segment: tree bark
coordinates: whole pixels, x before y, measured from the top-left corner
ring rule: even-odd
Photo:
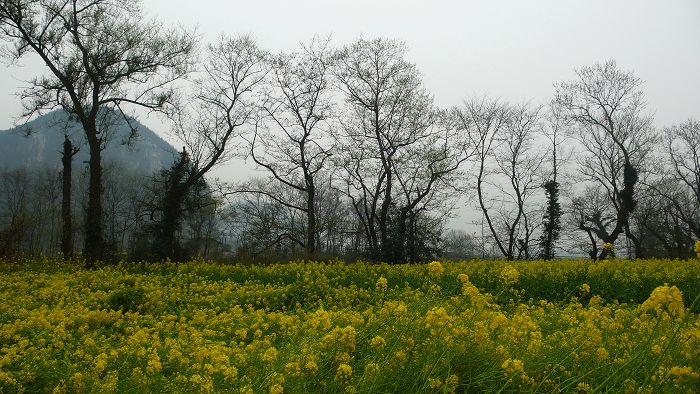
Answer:
[[[78,149],[74,147],[68,137],[69,136],[65,136],[63,147],[62,166],[63,164],[62,179],[62,204],[61,208],[62,220],[62,230],[61,249],[64,259],[69,259],[73,257],[73,240],[71,196],[72,196],[72,162],[73,156],[77,153]]]
[[[313,178],[309,177],[307,181],[307,229],[305,251],[308,257],[312,257],[316,251],[316,226],[315,203],[315,187],[313,183]]]
[[[92,125],[85,125],[85,129],[90,149],[89,172],[89,183],[88,200],[85,224],[85,244],[84,249],[86,261],[86,268],[91,269],[95,267],[97,261],[101,260],[103,256],[103,229],[102,200],[102,187],[101,142],[98,136],[94,121]]]

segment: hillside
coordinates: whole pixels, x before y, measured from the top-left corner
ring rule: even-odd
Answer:
[[[74,160],[76,166],[84,165],[89,157],[89,152],[82,128],[76,121],[69,120],[67,113],[61,110],[56,110],[9,130],[0,131],[0,169],[11,170],[22,168],[30,169],[48,167],[61,168],[61,155],[64,133],[68,134],[73,143],[81,147]],[[153,131],[130,117],[130,122],[138,131],[138,138],[130,143],[126,144],[130,129],[127,123],[122,117],[114,116],[116,120],[109,129],[111,136],[103,153],[103,164],[117,163],[126,169],[149,174],[168,166],[172,163],[176,150]]]

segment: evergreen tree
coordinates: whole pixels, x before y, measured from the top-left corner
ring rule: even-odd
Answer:
[[[208,187],[203,177],[193,178],[196,171],[186,150],[183,149],[179,156],[170,168],[162,171],[153,191],[154,195],[152,208],[154,223],[146,228],[145,232],[150,242],[137,246],[136,255],[141,258],[160,260],[168,258],[178,261],[186,260],[190,255],[181,244],[180,237],[183,221],[188,213],[193,213],[210,201]]]
[[[555,180],[550,180],[543,185],[547,199],[547,206],[545,214],[543,218],[543,224],[544,230],[540,238],[539,242],[541,249],[541,259],[549,260],[554,258],[555,243],[559,237],[561,226],[561,218],[562,212],[559,200],[559,183]]]

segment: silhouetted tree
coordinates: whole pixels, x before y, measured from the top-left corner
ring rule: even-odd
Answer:
[[[338,138],[339,148],[344,154],[336,161],[343,174],[341,190],[349,197],[360,221],[370,258],[392,261],[394,255],[393,244],[390,240],[392,206],[399,206],[400,193],[396,191],[398,165],[405,160],[411,146],[435,133],[433,127],[437,119],[432,97],[424,88],[420,74],[415,65],[405,59],[407,48],[403,42],[384,39],[360,39],[339,51],[336,79],[343,93],[345,106],[341,118],[341,134]]]
[[[158,260],[159,259],[171,258],[177,260],[186,258],[184,249],[182,250],[177,237],[182,224],[183,216],[184,204],[189,192],[190,187],[186,184],[192,168],[188,153],[183,149],[179,156],[172,166],[168,169],[163,171],[161,175],[162,181],[162,197],[159,202],[158,208],[161,212],[160,218],[155,225],[154,244],[153,250]]]
[[[306,234],[304,246],[307,255],[312,257],[317,250],[316,240],[318,231],[317,208],[316,202],[318,178],[322,175],[332,155],[332,140],[329,135],[331,127],[331,54],[327,41],[314,40],[308,47],[304,47],[301,53],[281,54],[272,59],[269,86],[262,103],[262,122],[254,128],[254,132],[250,142],[250,156],[257,165],[271,174],[273,181],[281,188],[290,188],[305,196],[300,205],[282,198],[290,193],[274,193],[270,196],[289,208],[298,210],[306,216]]]
[[[581,157],[581,172],[586,178],[603,186],[616,212],[616,224],[601,242],[613,244],[623,232],[634,243],[637,257],[643,257],[642,245],[637,237],[630,231],[629,220],[637,203],[635,189],[640,175],[639,171],[655,139],[651,123],[652,117],[643,113],[645,106],[643,93],[640,89],[642,82],[629,71],[620,70],[612,59],[602,64],[598,63],[575,71],[579,79],[555,84],[556,89],[555,102],[565,110],[568,118],[578,126],[578,136],[585,150]],[[596,258],[603,259],[607,257],[608,251],[602,249]]]

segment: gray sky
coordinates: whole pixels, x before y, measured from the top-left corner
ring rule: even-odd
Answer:
[[[306,42],[315,34],[332,35],[334,44],[343,45],[360,36],[403,39],[410,48],[409,58],[423,71],[425,84],[433,93],[438,104],[445,107],[456,105],[464,98],[485,93],[513,101],[530,100],[544,103],[553,93],[552,82],[573,78],[573,68],[612,58],[616,59],[620,67],[633,70],[643,81],[649,107],[655,114],[655,122],[659,127],[678,123],[690,117],[700,119],[700,0],[507,0],[458,1],[372,0],[206,0],[175,2],[171,0],[144,0],[146,12],[169,23],[196,24],[204,40],[211,40],[219,34],[251,33],[255,36],[261,46],[273,51],[297,49],[300,41]],[[0,129],[10,128],[21,107],[15,95],[26,78],[43,69],[40,62],[30,58],[23,68],[0,66],[6,71],[0,74]],[[241,174],[239,164],[221,168],[216,174],[224,178]],[[140,119],[159,134],[168,131],[157,118]]]
[[[411,50],[409,56],[424,73],[426,86],[433,92],[439,105],[450,107],[469,95],[486,93],[517,101],[527,99],[544,102],[552,93],[552,82],[573,77],[573,68],[612,58],[616,59],[620,67],[633,70],[643,81],[650,109],[654,111],[657,125],[662,126],[677,123],[689,117],[700,118],[700,0],[577,0],[485,0],[481,1],[349,0],[251,0],[244,1],[206,0],[175,2],[168,0],[145,0],[144,5],[147,12],[169,23],[196,24],[205,41],[222,34],[250,33],[257,37],[260,45],[271,50],[293,50],[316,34],[332,34],[335,45],[342,45],[360,36],[371,37],[381,36],[405,40]],[[43,65],[31,58],[23,68],[0,66],[6,71],[0,74],[0,129],[10,128],[21,107],[15,95],[25,79],[42,69]],[[165,131],[157,120],[147,119],[145,123],[159,132]]]
[[[657,126],[677,123],[689,117],[700,117],[700,0],[614,0],[509,0],[458,1],[364,0],[254,0],[245,1],[205,0],[180,2],[176,7],[171,0],[144,0],[146,12],[169,23],[196,24],[203,38],[208,41],[221,33],[250,33],[257,37],[260,45],[271,50],[292,50],[315,34],[332,35],[335,45],[342,45],[360,36],[371,37],[381,36],[405,40],[411,50],[409,56],[424,73],[426,86],[433,92],[439,106],[457,105],[463,97],[485,93],[517,101],[527,99],[544,102],[552,93],[552,82],[573,77],[573,68],[612,58],[616,59],[620,67],[633,70],[643,81],[650,109],[655,112]],[[6,71],[0,74],[0,129],[10,128],[21,107],[16,96],[25,79],[44,68],[36,59],[28,59],[22,68],[0,66]],[[146,123],[160,133],[164,131],[157,120],[147,119]]]

